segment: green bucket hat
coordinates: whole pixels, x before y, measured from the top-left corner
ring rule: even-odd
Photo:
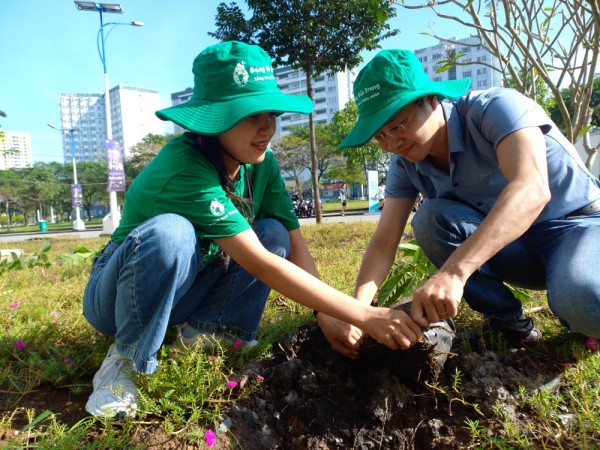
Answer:
[[[283,93],[279,89],[273,71],[271,58],[263,49],[258,46],[235,41],[229,41],[210,46],[200,53],[193,62],[194,86],[193,95],[189,101],[172,107],[156,111],[156,115],[163,120],[169,120],[190,131],[206,135],[217,135],[229,130],[248,116],[264,112],[284,113],[289,112],[308,114],[314,109],[310,97]]]
[[[402,109],[416,100],[427,95],[435,95],[439,97],[453,99],[464,95],[471,85],[471,78],[434,82],[430,80],[413,52],[406,50],[382,50],[360,71],[354,84],[354,94],[359,114],[357,123],[343,141],[339,144],[339,148],[348,147],[359,147],[365,145],[375,134],[385,124]]]

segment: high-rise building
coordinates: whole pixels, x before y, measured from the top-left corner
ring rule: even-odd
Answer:
[[[472,78],[471,90],[481,90],[497,86],[502,86],[501,74],[492,67],[499,68],[499,62],[497,58],[480,46],[478,37],[474,36],[468,38],[458,39],[451,39],[457,43],[451,45],[442,41],[437,45],[419,49],[414,51],[431,81],[440,81],[465,78]],[[442,66],[441,62],[458,53],[463,52],[458,59],[459,65],[453,65],[450,69],[440,73],[435,72]]]
[[[352,70],[336,73],[329,71],[312,79],[314,111],[313,111],[315,123],[330,123],[336,112],[344,108],[347,102],[353,99],[353,86],[356,76],[356,71]],[[274,74],[281,91],[288,94],[307,95],[306,78],[305,72],[287,66],[274,69]],[[309,119],[308,115],[293,113],[283,114],[277,118],[277,131],[273,139],[275,140],[289,133],[290,127],[295,126],[308,126]]]
[[[184,103],[190,100],[193,94],[193,89],[189,87],[182,91],[177,92],[171,94],[171,98],[172,106],[176,106],[176,105]],[[173,133],[176,134],[183,133],[185,130],[180,126],[174,123],[173,124]]]
[[[148,134],[164,134],[164,123],[154,115],[156,110],[161,109],[160,98],[158,91],[150,89],[125,85],[118,85],[109,90],[111,111],[112,139],[119,142],[124,157],[129,156],[131,147],[136,145]],[[105,141],[107,137],[104,95],[100,94],[66,93],[60,93],[59,98],[61,128],[66,131],[72,129],[77,161],[106,161]],[[63,152],[65,163],[71,160],[71,145],[69,136],[66,132],[63,136]]]
[[[12,168],[21,168],[32,167],[33,163],[31,137],[29,132],[17,131],[11,131],[7,130],[0,133],[0,170],[6,170]]]

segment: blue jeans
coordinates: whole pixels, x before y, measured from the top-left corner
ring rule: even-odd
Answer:
[[[94,264],[84,293],[83,314],[92,326],[100,332],[115,338],[118,351],[134,360],[137,371],[150,374],[157,369],[157,353],[165,337],[168,327],[186,322],[201,332],[221,332],[245,341],[255,340],[259,323],[271,288],[255,278],[232,260],[226,270],[221,259],[205,264],[194,227],[186,218],[173,214],[165,214],[151,218],[133,229],[122,244],[109,243]],[[275,254],[287,258],[290,246],[289,234],[282,224],[272,218],[256,221],[252,228],[265,248]]]
[[[502,282],[530,289],[547,290],[548,303],[551,310],[570,330],[590,336],[600,337],[600,277],[596,266],[600,260],[600,212],[587,216],[562,217],[534,225],[522,236],[504,248],[472,274],[465,285],[464,298],[472,309],[483,313],[484,317],[511,323],[522,315],[521,305]],[[443,199],[433,199],[425,201],[412,220],[416,240],[434,265],[440,268],[455,249],[471,235],[486,216],[469,206],[456,201]]]

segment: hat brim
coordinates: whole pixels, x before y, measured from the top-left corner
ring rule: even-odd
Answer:
[[[221,102],[195,100],[194,99],[182,104],[156,111],[156,116],[163,120],[170,120],[185,129],[199,134],[210,135],[216,135],[226,132],[248,116],[265,112],[282,113],[297,113],[308,114],[312,112],[314,106],[312,101],[309,97],[290,94],[274,93],[272,94],[259,94],[252,96],[245,96]]]
[[[377,132],[394,116],[402,109],[418,99],[430,95],[434,95],[445,98],[454,99],[463,95],[467,92],[471,85],[471,78],[465,78],[458,80],[452,80],[432,82],[422,89],[405,92],[399,95],[386,105],[369,116],[359,116],[358,120],[354,127],[338,146],[339,148],[360,147],[368,143]]]

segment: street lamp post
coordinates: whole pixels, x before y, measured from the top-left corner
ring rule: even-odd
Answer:
[[[112,140],[112,129],[108,78],[105,47],[106,40],[113,28],[119,25],[124,25],[140,27],[144,25],[143,22],[134,21],[130,22],[110,22],[105,24],[103,21],[103,13],[115,13],[122,14],[123,10],[120,4],[114,4],[100,3],[85,1],[75,1],[76,7],[80,10],[98,12],[100,17],[100,27],[98,32],[97,41],[98,52],[103,66],[104,80],[106,129],[107,141]],[[110,213],[103,219],[103,234],[111,234],[118,227],[120,220],[120,214],[117,204],[117,193],[112,190],[109,194]],[[106,27],[109,27],[107,33],[104,32]]]
[[[74,136],[73,136],[75,129],[71,128],[66,130],[59,130],[52,124],[47,124],[49,127],[68,134],[69,136],[69,141],[72,159],[73,175],[73,185],[78,185],[77,173],[76,164],[76,156]],[[78,205],[74,204],[75,212],[75,219],[73,223],[73,231],[85,231],[85,224],[81,218],[80,209]],[[75,199],[72,199],[73,203],[75,203]]]

